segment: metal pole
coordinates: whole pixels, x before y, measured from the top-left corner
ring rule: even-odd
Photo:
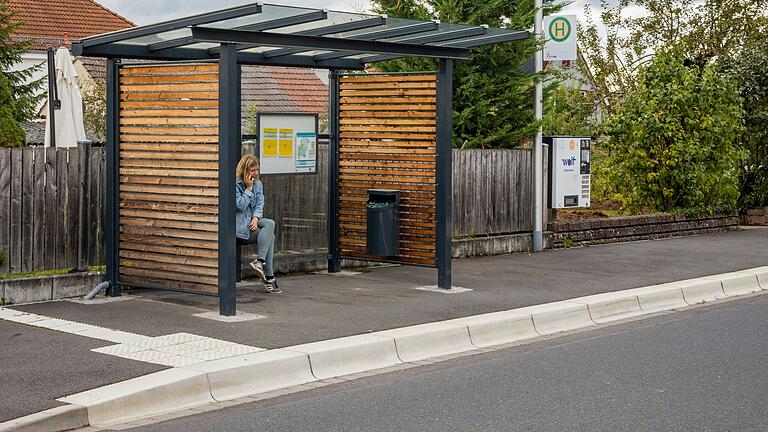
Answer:
[[[235,176],[234,172],[241,146],[241,126],[238,114],[240,109],[240,81],[236,45],[232,44],[221,44],[219,67],[219,225],[219,243],[219,298],[220,314],[226,316],[234,316],[236,312],[236,266],[236,254],[235,227],[235,198],[234,194]]]
[[[438,273],[438,287],[451,290],[452,284],[451,260],[452,254],[452,101],[452,91],[453,59],[439,59],[437,94],[437,159],[436,230],[436,262]]]
[[[534,228],[532,241],[534,252],[539,252],[543,250],[543,220],[542,222],[543,202],[542,155],[542,129],[540,125],[535,136],[533,168],[534,176],[534,210],[533,214],[534,222]],[[537,76],[534,105],[535,105],[535,120],[539,123],[542,119],[542,112],[543,84]],[[542,40],[542,27],[543,15],[542,0],[535,0],[536,15],[535,16],[535,35],[537,42]],[[535,70],[537,75],[542,71],[543,63],[543,47],[536,51],[535,60]]]
[[[338,215],[338,201],[339,197],[338,188],[338,168],[339,132],[339,73],[335,70],[329,71],[329,99],[328,116],[329,136],[328,159],[328,212],[327,216],[328,226],[328,273],[341,272],[341,265],[339,256],[338,237],[339,226]]]
[[[55,60],[53,48],[47,48],[48,84],[48,115],[50,142],[50,147],[56,147],[56,139],[55,114],[57,98],[55,64]]]
[[[87,247],[85,243],[85,211],[88,192],[87,188],[89,184],[89,174],[88,163],[90,159],[90,152],[91,140],[77,141],[78,146],[80,163],[80,180],[78,218],[78,236],[77,259],[77,265],[73,272],[83,272],[87,270],[84,260],[84,251]]]
[[[108,284],[107,295],[113,297],[121,295],[121,288],[118,284],[119,268],[119,183],[119,85],[119,69],[117,61],[113,59],[107,59],[107,87],[106,91],[107,101],[107,128],[106,169],[105,238],[106,272]]]

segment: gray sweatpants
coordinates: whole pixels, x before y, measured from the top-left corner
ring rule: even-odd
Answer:
[[[247,244],[252,244],[256,243],[258,248],[258,257],[265,261],[265,272],[267,277],[274,277],[273,266],[273,258],[276,226],[273,220],[265,218],[260,218],[258,224],[257,230],[250,232],[250,236],[248,240],[237,238],[237,243],[242,245]]]

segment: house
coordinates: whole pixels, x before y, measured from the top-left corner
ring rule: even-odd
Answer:
[[[18,19],[26,23],[11,37],[15,40],[32,40],[34,44],[31,52],[26,55],[18,68],[25,68],[45,62],[47,48],[70,47],[69,41],[107,32],[133,27],[135,24],[92,0],[58,0],[54,2],[45,2],[38,0],[9,0],[10,7],[18,12]],[[324,70],[313,72],[305,69],[264,66],[243,66],[242,91],[243,134],[250,134],[256,112],[304,112],[324,114],[327,110],[328,89],[322,77],[328,73]],[[104,59],[81,57],[74,60],[81,89],[84,93],[106,83],[106,63]],[[40,145],[44,140],[45,122],[30,122],[22,125],[27,132],[27,145]],[[87,134],[92,141],[101,141],[99,133],[89,129],[86,124]],[[39,116],[44,119],[47,115],[46,102],[39,107]],[[47,70],[44,66],[36,75],[37,78],[47,76]]]

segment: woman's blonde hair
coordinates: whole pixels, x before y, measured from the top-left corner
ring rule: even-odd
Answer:
[[[238,164],[236,168],[236,175],[240,180],[244,180],[246,175],[249,175],[249,171],[254,167],[257,169],[257,173],[254,177],[254,180],[259,180],[260,174],[260,164],[257,158],[250,154],[245,154],[241,159]]]

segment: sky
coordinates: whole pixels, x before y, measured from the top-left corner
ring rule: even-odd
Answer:
[[[254,0],[95,0],[105,6],[139,25],[144,25],[221,9],[244,4],[254,3]],[[320,8],[339,11],[358,12],[367,11],[370,6],[368,0],[268,0],[263,3]],[[564,9],[563,14],[574,14],[582,18],[585,4],[589,4],[596,17],[600,8],[600,0],[576,0]],[[617,0],[610,0],[611,4]]]

